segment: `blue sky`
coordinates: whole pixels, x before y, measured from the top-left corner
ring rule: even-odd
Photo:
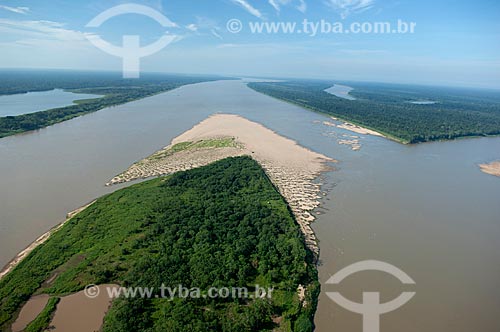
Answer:
[[[165,29],[150,18],[128,14],[113,18],[98,28],[87,28],[86,24],[99,13],[113,6],[130,2],[149,6],[159,11],[177,25],[167,30],[178,38],[173,43],[154,55],[141,59],[141,70],[148,71],[258,76],[296,77],[484,87],[500,88],[500,1],[374,0],[205,0],[79,1],[0,0],[0,68],[55,68],[109,70],[121,70],[121,59],[107,54],[93,46],[85,36],[93,33],[116,45],[120,45],[123,35],[140,35],[142,45],[152,43],[165,33]],[[313,37],[303,34],[254,34],[249,31],[248,22],[296,22],[300,25],[305,18],[312,23],[317,21],[340,22],[348,27],[352,22],[389,22],[395,25],[398,19],[417,24],[414,34],[319,34]],[[231,19],[239,19],[243,24],[242,32],[235,34],[227,31],[226,22]]]

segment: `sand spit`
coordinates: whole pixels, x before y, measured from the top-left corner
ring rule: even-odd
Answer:
[[[174,139],[171,145],[136,163],[123,173],[112,179],[108,185],[144,178],[168,174],[181,170],[185,170],[201,166],[231,156],[249,155],[261,165],[271,180],[285,198],[294,214],[304,236],[306,244],[317,256],[319,252],[316,238],[309,224],[316,218],[310,212],[319,205],[320,184],[313,181],[323,172],[331,169],[325,162],[335,162],[335,160],[300,146],[296,142],[281,136],[261,125],[236,115],[218,114],[208,118]],[[210,147],[215,144],[204,144],[200,142],[211,142],[215,140],[225,140],[226,144],[222,147]],[[174,153],[181,143],[195,148],[188,148]],[[227,144],[227,139],[233,139],[235,144]],[[208,147],[196,148],[204,145]]]
[[[132,165],[129,169],[110,180],[106,185],[110,185],[127,182],[132,180],[160,176],[199,167],[204,166],[224,158],[240,156],[245,154],[244,148],[236,143],[223,147],[197,147],[195,143],[193,148],[189,148],[181,151],[171,152],[175,144],[170,145],[148,157]],[[217,141],[229,139],[228,138],[218,137],[211,139]],[[202,139],[195,142],[196,143],[202,143]]]
[[[360,126],[345,122],[343,124],[337,125],[333,123],[325,121],[326,122],[322,122],[326,125],[333,126],[354,132],[360,134],[377,136],[382,137],[387,137],[382,134],[373,130],[368,129]],[[337,118],[333,117],[330,118],[337,121],[339,121]]]
[[[479,166],[482,172],[492,175],[500,177],[500,159],[499,161],[495,161],[488,164],[479,164]]]
[[[43,234],[33,242],[26,248],[19,253],[0,271],[0,280],[11,271],[26,257],[37,247],[46,241],[50,236],[61,228],[66,222],[89,206],[95,202],[93,200],[92,202],[71,212],[67,214],[66,220],[61,223],[50,230]]]

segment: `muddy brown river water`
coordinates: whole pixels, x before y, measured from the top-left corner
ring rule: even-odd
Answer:
[[[316,318],[317,331],[362,331],[362,315],[347,311],[328,298],[324,292],[337,291],[354,301],[361,302],[363,291],[379,291],[384,302],[409,289],[416,292],[415,298],[402,307],[381,317],[380,331],[497,332],[499,328],[500,292],[497,286],[500,274],[500,178],[482,173],[477,165],[500,159],[500,138],[481,138],[405,146],[383,138],[360,135],[361,151],[352,151],[349,146],[337,144],[348,135],[357,135],[340,128],[322,125],[329,118],[254,92],[239,81],[222,81],[185,86],[173,91],[97,112],[31,133],[0,139],[0,265],[6,264],[13,256],[41,234],[64,219],[66,213],[117,187],[104,187],[106,182],[134,162],[165,146],[174,138],[211,114],[218,112],[239,114],[296,141],[303,146],[338,160],[337,170],[323,176],[324,190],[328,192],[322,201],[321,213],[313,226],[320,241],[320,259],[319,274],[323,286]],[[338,285],[325,285],[326,280],[343,267],[365,259],[381,260],[397,266],[415,280],[416,285],[404,286],[395,278],[379,272],[361,272],[351,276]]]

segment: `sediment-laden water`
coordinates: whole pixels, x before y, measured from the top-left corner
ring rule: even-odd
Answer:
[[[487,138],[428,143],[415,146],[402,145],[383,138],[356,134],[337,127],[323,125],[329,118],[254,92],[239,81],[222,81],[191,85],[138,101],[107,109],[30,133],[0,139],[0,266],[5,263],[42,233],[64,219],[66,213],[120,186],[104,187],[105,183],[136,161],[167,145],[172,139],[213,113],[235,113],[260,123],[308,148],[338,160],[337,171],[326,174],[321,178],[326,192],[314,226],[321,248],[319,272],[322,283],[341,268],[361,260],[376,259],[396,265],[416,281],[416,286],[404,287],[393,277],[377,272],[357,273],[337,286],[323,284],[316,320],[317,331],[362,331],[361,316],[342,309],[325,295],[325,291],[339,291],[345,296],[359,302],[363,291],[380,291],[384,302],[409,289],[417,292],[415,297],[399,310],[381,316],[381,331],[470,331],[495,332],[499,329],[497,315],[500,310],[500,293],[496,286],[500,276],[500,203],[500,179],[481,172],[477,164],[500,159],[500,138]],[[361,149],[357,152],[339,142],[357,135]]]

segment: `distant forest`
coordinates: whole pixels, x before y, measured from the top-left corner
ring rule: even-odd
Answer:
[[[285,101],[293,103],[312,110],[328,114],[343,120],[378,131],[388,136],[404,143],[415,143],[438,140],[445,140],[463,137],[495,135],[500,135],[500,93],[495,91],[429,87],[389,84],[361,83],[347,82],[345,84],[355,89],[350,94],[357,99],[352,101],[341,98],[324,91],[334,85],[334,82],[297,80],[284,82],[268,82],[248,83],[249,87],[257,91]],[[436,104],[416,105],[409,101],[430,100]]]
[[[0,138],[15,134],[42,128],[108,107],[125,103],[177,88],[183,85],[215,80],[222,77],[172,75],[160,74],[143,74],[140,79],[122,79],[120,73],[59,71],[17,71],[5,70],[0,72],[0,95],[5,95],[38,91],[46,91],[58,88],[73,92],[102,95],[104,97],[93,99],[81,100],[75,105],[15,116],[0,117]]]
[[[114,301],[105,318],[103,332],[120,331],[190,331],[194,332],[217,331],[251,332],[256,331],[311,332],[319,288],[317,273],[312,254],[305,246],[302,235],[285,201],[269,180],[260,166],[250,156],[225,159],[207,166],[140,183],[105,196],[74,217],[29,255],[9,274],[0,281],[0,330],[8,329],[20,307],[35,293],[50,294],[53,299],[35,321],[40,331],[45,329],[50,320],[47,313],[57,309],[57,297],[81,290],[87,285],[114,283],[128,287],[160,287],[162,283],[173,288],[181,284],[186,288],[197,287],[204,292],[211,287],[247,287],[251,290],[257,284],[262,287],[274,287],[272,298],[256,299],[226,298],[178,298],[173,300],[160,298],[120,298]],[[297,291],[300,284],[306,286],[305,302],[301,302]]]

